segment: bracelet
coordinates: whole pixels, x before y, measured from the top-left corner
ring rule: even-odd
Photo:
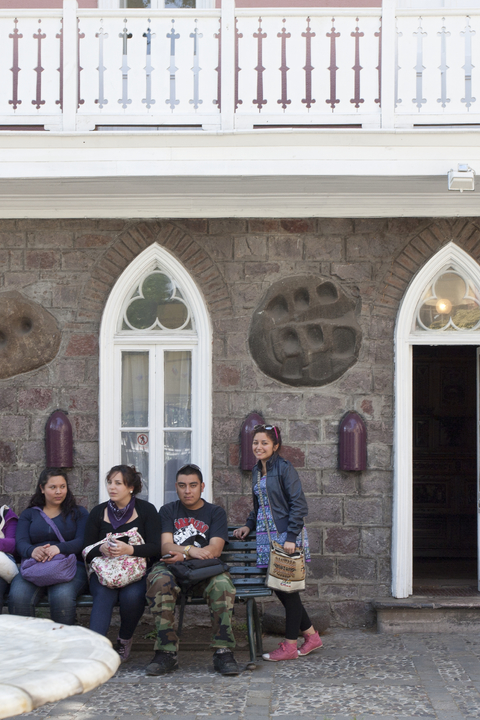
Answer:
[[[189,556],[189,552],[192,546],[190,545],[188,545],[184,547],[184,556],[187,557]]]

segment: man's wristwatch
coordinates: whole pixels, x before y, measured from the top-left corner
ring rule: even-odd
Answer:
[[[184,556],[187,557],[189,556],[189,552],[192,546],[190,545],[188,545],[183,548]]]

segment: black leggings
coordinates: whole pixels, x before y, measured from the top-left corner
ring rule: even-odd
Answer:
[[[300,632],[304,632],[311,627],[312,623],[302,603],[299,592],[287,593],[275,590],[275,593],[285,608],[286,614],[286,627],[285,638],[288,640],[297,640]]]

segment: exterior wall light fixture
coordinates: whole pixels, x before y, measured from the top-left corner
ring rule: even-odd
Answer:
[[[259,413],[252,412],[245,420],[242,426],[240,434],[241,444],[241,453],[240,466],[242,470],[251,471],[255,465],[257,461],[253,453],[252,447],[253,435],[255,426],[258,425],[264,424],[264,419]]]
[[[73,467],[73,440],[72,427],[66,412],[59,410],[52,413],[47,421],[45,429],[46,451],[46,461],[47,467],[69,468]]]
[[[367,465],[367,436],[365,423],[359,414],[355,412],[349,412],[343,418],[339,426],[339,469],[346,471],[362,471],[366,469]]]
[[[458,163],[458,171],[450,170],[448,173],[448,190],[464,192],[462,191],[474,191],[475,187],[475,171],[465,163]]]

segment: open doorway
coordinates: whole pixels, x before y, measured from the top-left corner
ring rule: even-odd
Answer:
[[[476,346],[434,346],[413,346],[413,589],[415,594],[462,594],[477,587],[477,482],[477,393]]]

